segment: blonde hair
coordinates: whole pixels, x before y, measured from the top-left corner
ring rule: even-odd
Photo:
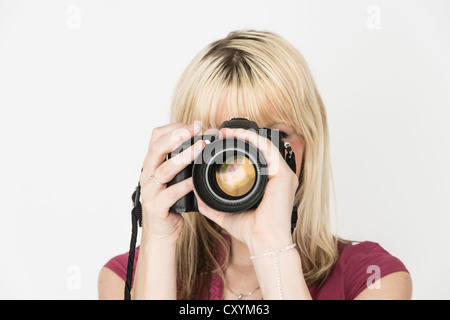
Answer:
[[[305,60],[295,48],[280,36],[273,33],[249,30],[232,32],[225,38],[212,43],[202,50],[191,62],[181,77],[175,91],[171,112],[171,121],[189,124],[199,120],[205,128],[218,128],[222,108],[227,108],[230,115],[245,115],[262,127],[275,123],[284,123],[290,125],[304,138],[305,146],[300,177],[300,184],[295,196],[295,204],[298,209],[298,219],[293,237],[298,246],[305,279],[308,285],[321,284],[328,278],[338,257],[337,238],[332,235],[329,219],[329,184],[332,177],[329,149],[329,137],[326,110]],[[217,273],[222,276],[228,262],[228,244],[220,233],[220,228],[199,213],[184,213],[185,226],[178,244],[177,258],[179,293],[179,299],[195,299],[208,290],[211,274]]]

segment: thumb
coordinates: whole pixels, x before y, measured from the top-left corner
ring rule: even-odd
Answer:
[[[196,197],[199,212],[206,217],[214,222],[220,226],[220,227],[225,228],[224,224],[225,220],[225,218],[227,214],[223,212],[217,211],[211,208],[204,203],[200,198],[194,188],[194,193]]]

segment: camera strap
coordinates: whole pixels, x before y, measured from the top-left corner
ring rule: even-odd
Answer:
[[[132,195],[133,208],[131,212],[132,231],[131,236],[129,252],[127,266],[127,270],[125,286],[124,291],[124,300],[131,300],[131,290],[133,281],[133,277],[135,254],[138,231],[138,226],[141,227],[142,225],[142,206],[140,200],[140,191],[141,187],[139,182]],[[285,160],[290,168],[296,173],[295,153],[293,152],[289,143],[285,143],[285,147],[287,151],[285,156]],[[292,211],[291,220],[291,233],[296,226],[297,220],[297,208],[298,207],[294,206]]]
[[[292,149],[290,143],[286,142],[285,141],[284,145],[286,149],[285,161],[286,161],[288,165],[294,173],[296,173],[296,169],[295,154]],[[293,206],[293,208],[291,216],[291,233],[292,233],[297,223],[298,215],[296,206]],[[300,174],[300,181],[302,178],[302,171]],[[301,185],[301,181],[299,184]]]
[[[295,154],[292,149],[290,143],[286,142],[284,144],[287,152],[285,156],[285,160],[293,172],[296,173],[296,169]]]
[[[140,228],[142,225],[142,208],[140,200],[140,183],[139,182],[132,196],[133,208],[131,212],[132,224],[132,231],[130,245],[127,267],[126,281],[125,285],[124,296],[125,300],[131,300],[131,291],[133,276],[134,263],[136,246],[138,230],[138,224]]]

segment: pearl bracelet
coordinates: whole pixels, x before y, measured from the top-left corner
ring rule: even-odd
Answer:
[[[279,254],[289,250],[295,248],[296,244],[297,243],[294,243],[284,248],[276,250],[271,252],[267,252],[260,255],[256,255],[250,256],[251,261],[252,260],[270,257],[274,257],[275,269],[277,286],[279,299],[281,300],[283,299],[283,295],[282,291],[280,274],[279,267],[279,260],[278,256]]]

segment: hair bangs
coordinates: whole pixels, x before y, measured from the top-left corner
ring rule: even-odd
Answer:
[[[202,123],[204,129],[215,128],[219,128],[223,120],[223,112],[226,111],[232,117],[236,117],[247,118],[257,123],[260,128],[267,127],[276,123],[284,123],[293,126],[295,129],[299,125],[294,122],[297,118],[295,112],[295,108],[291,103],[289,98],[281,94],[282,90],[267,79],[253,79],[253,82],[235,72],[230,82],[225,78],[224,74],[216,73],[214,77],[209,77],[205,84],[197,86],[196,101],[194,109],[194,119]]]

